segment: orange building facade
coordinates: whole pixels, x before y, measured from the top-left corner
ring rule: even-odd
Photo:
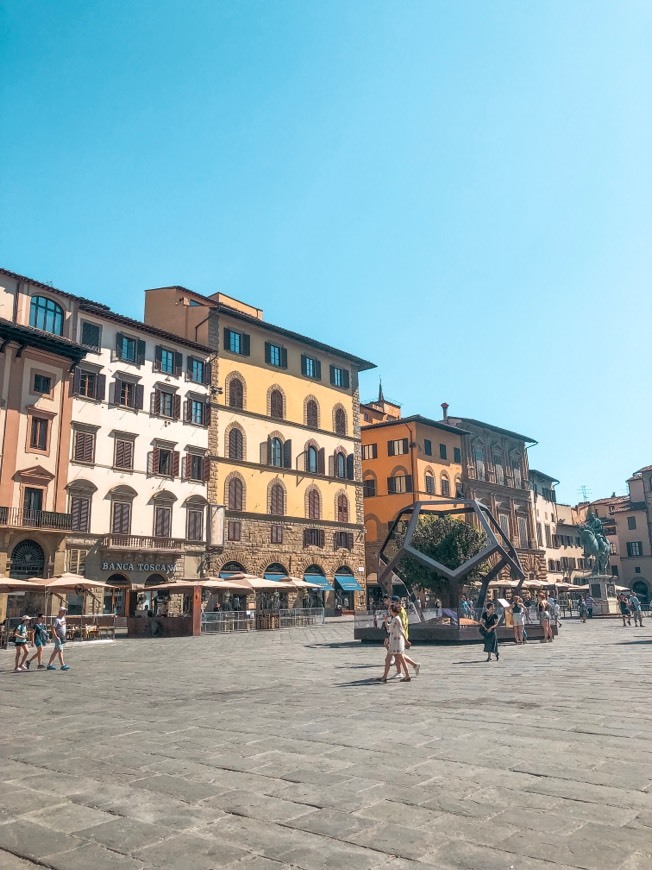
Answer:
[[[401,509],[418,501],[451,499],[455,497],[461,487],[462,477],[462,438],[465,433],[459,428],[418,415],[404,417],[400,416],[400,406],[386,401],[380,390],[379,401],[361,406],[362,465],[365,526],[365,554],[367,586],[367,606],[380,599],[381,591],[377,583],[378,567],[378,555],[392,521]]]

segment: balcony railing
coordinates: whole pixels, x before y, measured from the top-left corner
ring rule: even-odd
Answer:
[[[49,511],[30,510],[19,508],[0,506],[0,526],[38,528],[66,531],[71,529],[73,516],[69,513],[61,513]]]
[[[166,551],[176,551],[183,552],[184,548],[184,540],[180,539],[130,535],[112,534],[104,537],[101,542],[102,547],[108,549],[131,550],[141,550],[153,552]]]

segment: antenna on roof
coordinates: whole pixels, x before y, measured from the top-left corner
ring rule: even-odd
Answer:
[[[583,501],[589,501],[589,497],[591,493],[591,489],[586,485],[582,484],[577,492],[581,495]]]

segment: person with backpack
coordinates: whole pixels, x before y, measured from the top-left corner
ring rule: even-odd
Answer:
[[[643,628],[642,613],[642,607],[638,597],[633,591],[628,600],[629,607],[634,617],[634,628],[638,624]]]
[[[24,663],[29,670],[31,662],[35,659],[39,660],[37,669],[45,669],[42,659],[43,648],[49,641],[49,635],[45,619],[45,615],[41,612],[38,616],[32,627],[32,640],[33,646],[37,649],[33,656]]]
[[[30,617],[26,615],[22,617],[21,621],[15,628],[13,634],[13,638],[15,646],[15,663],[14,674],[29,669],[24,665],[28,655],[28,633]]]
[[[623,594],[618,596],[618,602],[620,611],[623,621],[623,627],[631,627],[631,612],[628,605],[627,597]]]
[[[47,670],[56,670],[56,666],[53,665],[53,661],[58,657],[62,671],[66,671],[70,669],[69,665],[65,664],[63,656],[63,649],[66,639],[66,616],[67,608],[63,607],[59,608],[58,616],[54,619],[53,624],[54,648],[47,666]]]

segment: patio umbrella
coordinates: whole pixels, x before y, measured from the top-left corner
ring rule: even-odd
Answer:
[[[38,585],[47,589],[73,589],[82,588],[86,590],[90,590],[104,588],[108,585],[102,581],[91,580],[81,575],[66,572],[60,575],[50,578],[45,579],[41,578],[31,578],[30,582]]]
[[[241,582],[216,578],[205,578],[199,579],[173,581],[166,583],[147,587],[147,591],[170,590],[178,589],[180,593],[182,588],[199,587],[203,589],[215,590],[222,589],[237,589],[249,591],[250,587]]]
[[[246,574],[236,574],[228,579],[243,584],[244,588],[249,588],[255,590],[292,589],[296,588],[292,582],[280,581],[271,581],[254,575]]]
[[[35,590],[35,585],[31,581],[27,581],[0,576],[0,593],[9,593],[13,592]]]
[[[302,578],[292,577],[283,577],[282,580],[283,583],[291,583],[294,588],[301,589],[311,588],[316,589],[322,589],[323,587],[319,584],[318,584],[303,580]],[[275,584],[278,585],[278,582]]]

